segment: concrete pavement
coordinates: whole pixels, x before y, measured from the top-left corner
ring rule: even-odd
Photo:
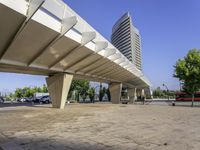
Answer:
[[[69,104],[64,110],[52,109],[50,105],[38,105],[35,107],[20,106],[16,107],[4,107],[0,108],[0,147],[3,149],[14,150],[18,149],[29,150],[40,150],[44,149],[53,150],[57,149],[60,150],[106,150],[152,150],[172,150],[176,149],[187,150],[199,150],[200,144],[200,136],[199,119],[200,113],[199,108],[181,107],[150,105],[131,105],[97,104]]]

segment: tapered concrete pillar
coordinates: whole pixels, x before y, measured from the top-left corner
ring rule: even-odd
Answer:
[[[47,82],[48,89],[52,102],[52,106],[55,108],[63,109],[65,106],[66,101],[71,84],[73,77],[73,75],[65,74],[56,74],[56,75],[46,78],[46,82]]]
[[[121,97],[122,83],[113,83],[115,82],[109,84],[109,88],[111,96],[111,100],[113,104],[119,104],[120,102]]]
[[[144,97],[145,97],[145,90],[143,88],[141,91],[141,96]]]
[[[134,95],[134,101],[137,101],[137,97],[138,99],[137,94],[137,88],[135,88]]]
[[[136,101],[138,100],[141,100],[141,89],[138,89],[137,87],[136,92],[136,98],[137,96]]]
[[[128,89],[129,103],[134,103],[136,96],[137,98],[136,93],[136,88],[131,88],[133,89]]]

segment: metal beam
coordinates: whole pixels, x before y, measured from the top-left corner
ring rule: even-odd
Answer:
[[[51,47],[57,42],[71,29],[75,26],[77,22],[77,18],[74,16],[66,18],[65,18],[62,20],[61,29],[60,33],[55,37],[48,43],[35,55],[31,58],[27,65],[29,66],[48,49]]]
[[[82,70],[90,67],[90,66],[95,64],[101,61],[101,59],[102,59],[104,58],[100,58],[98,59],[93,61],[85,65],[79,69],[75,70],[75,72],[78,72]]]
[[[119,66],[119,67],[117,66],[117,64],[112,65],[112,67],[116,68],[116,69],[113,69],[112,70],[108,68],[108,69],[106,68],[106,69],[102,69],[99,71],[98,72],[93,72],[99,75],[99,76],[106,76],[106,75],[114,74],[115,73],[116,74],[117,71],[117,74],[119,75],[119,73],[118,72],[121,72],[122,68],[118,68],[122,66]],[[125,70],[125,71],[128,71],[130,74],[133,74],[129,70]],[[101,74],[98,74],[98,73],[102,72]],[[125,68],[123,68],[124,70]],[[108,69],[110,70],[108,71]],[[106,72],[104,70],[106,70]],[[117,68],[116,67],[117,67]]]
[[[109,62],[105,63],[99,67],[97,67],[93,70],[92,70],[88,73],[96,74],[94,75],[98,74],[103,71],[103,72],[107,70],[108,68],[107,66],[110,66],[111,67],[110,63],[112,62],[108,61]],[[108,64],[109,65],[107,65],[107,64]],[[109,69],[110,69],[111,68],[109,68]]]
[[[99,41],[94,44],[96,44],[95,47],[95,52],[97,53],[101,51],[102,50],[106,49],[108,47],[108,43],[103,41]]]
[[[130,71],[137,71],[133,66],[132,68],[128,69]]]
[[[109,48],[105,50],[104,57],[108,57],[116,53],[116,49],[110,48]]]
[[[74,77],[75,79],[79,79],[88,80],[99,82],[108,82],[109,80],[105,78],[96,77],[90,76],[86,76],[79,74],[75,74]]]
[[[104,58],[100,58],[104,60],[105,59],[107,61],[105,63],[101,64],[98,66],[96,66],[90,69],[86,72],[83,73],[90,73],[94,71],[96,71],[101,67],[104,65],[109,63],[110,62]]]
[[[143,82],[143,81],[140,77],[136,77],[130,80],[126,80],[125,82],[131,82],[135,84],[140,83],[145,84],[145,82]]]
[[[128,70],[129,69],[133,68],[133,67],[130,63],[129,66],[125,66],[124,68]]]
[[[102,73],[106,73],[104,72],[108,70],[110,71],[110,68],[103,65],[102,66],[100,66],[104,68],[100,70],[97,69],[99,69],[99,67],[95,70],[98,70],[97,72],[92,72],[96,74],[97,74],[101,72],[103,72],[99,75],[101,76]],[[116,67],[117,66],[118,68],[118,64],[117,64],[113,61],[110,60],[108,63],[111,62],[109,63],[113,63],[109,66],[112,67]],[[118,57],[115,58],[116,60],[120,58],[121,57],[117,58]],[[115,54],[114,53],[114,55],[115,55]]]
[[[92,65],[99,63],[101,60],[101,59],[105,59],[104,58],[100,58],[82,67],[81,69],[78,69],[74,72],[78,72],[84,69],[88,68]],[[116,52],[116,50],[115,49],[111,49],[112,52],[111,54],[108,55],[107,53],[108,57],[113,54],[112,53],[114,54],[113,51]],[[97,66],[93,67],[93,68],[88,71],[90,71],[94,69],[99,67],[100,66],[96,67]],[[99,66],[104,65],[104,63],[102,64]],[[110,49],[107,49],[104,51],[108,50]],[[104,56],[105,56],[105,55],[104,54]]]
[[[124,67],[130,64],[128,63],[130,62],[126,61],[120,64],[122,65],[120,66]]]
[[[114,61],[115,63],[120,64],[124,62],[126,60],[124,59],[126,58],[122,57],[119,59]]]
[[[84,46],[85,45],[96,38],[96,32],[83,32],[82,34],[81,45]]]
[[[119,74],[118,77],[124,77],[122,78],[126,79],[130,80],[128,81],[136,79],[137,77],[134,75],[130,73],[128,73],[129,75],[128,76],[123,74]],[[126,81],[128,80],[124,80]]]
[[[108,43],[107,42],[99,41],[100,42],[96,42],[95,45],[95,51],[94,52],[89,54],[84,57],[79,59],[72,64],[65,68],[66,69],[68,69],[76,65],[81,63],[85,60],[89,58],[89,57],[94,55],[104,49],[108,46]]]
[[[42,5],[45,1],[46,0],[30,0],[29,3],[29,5],[27,13],[27,17],[26,22],[30,20],[32,17]]]
[[[64,56],[59,62],[63,60],[69,55],[74,53],[80,49],[80,48],[84,46],[88,43],[95,39],[96,37],[96,32],[83,32],[82,34],[81,45],[75,49],[71,50],[67,55],[64,55]],[[64,71],[68,69],[68,67],[67,65],[64,69]],[[54,66],[53,64],[52,68]]]
[[[127,77],[125,75],[123,76],[117,77],[119,76],[114,75],[116,76],[108,77],[106,78],[110,78],[121,81],[121,82],[125,82],[124,78]]]
[[[84,32],[83,34],[82,32],[82,36],[81,43],[79,45],[73,48],[68,52],[60,58],[54,62],[49,66],[49,70],[50,69],[56,65],[58,63],[64,59],[69,55],[70,55],[70,54],[75,52],[88,43],[94,39],[95,39],[96,35],[96,33],[94,32]],[[65,68],[64,70],[66,70]]]
[[[101,57],[101,58],[95,60],[85,65],[79,69],[75,70],[75,72],[78,72],[84,69],[88,68],[93,65],[98,63],[102,60],[100,59],[104,59],[104,57],[103,57],[99,54]],[[96,68],[96,66],[94,67],[93,68],[89,70],[89,72],[95,68]],[[108,46],[106,43],[106,47],[103,49],[101,50],[106,50],[104,49]],[[100,49],[96,47],[95,49]],[[105,64],[104,62],[103,64]],[[100,51],[99,50],[99,52],[100,52]],[[95,52],[94,53],[95,55]],[[84,60],[85,60],[85,59],[84,58]],[[106,60],[107,60],[107,59],[106,58]],[[106,63],[107,63],[107,62],[106,61]],[[102,65],[102,64],[101,63],[101,65]]]
[[[144,84],[145,83],[140,83],[132,81],[130,82],[128,82],[138,87],[139,86],[143,86]]]
[[[116,75],[111,77],[114,78],[117,80],[120,80],[124,82],[126,82],[125,78],[126,80],[127,78],[130,82],[131,78],[132,77],[127,77],[127,75],[123,74],[119,76]]]
[[[107,75],[110,75],[110,76],[114,74],[116,74],[118,77],[121,73],[124,73],[126,70],[130,75],[134,75],[131,73],[123,68],[122,70],[121,68],[117,68],[106,73],[104,75],[102,75],[104,77],[105,76],[106,77]],[[124,70],[123,69],[124,69]]]
[[[82,47],[81,44],[78,44],[78,45],[74,47],[71,49],[69,49],[71,50],[67,52],[62,56],[58,59],[56,60],[47,67],[50,69],[52,68],[61,61],[69,54],[73,51],[81,48]]]
[[[112,65],[110,67],[114,67],[117,66],[118,64],[117,64],[114,61],[120,59],[121,58],[121,55],[118,55],[116,56],[116,54],[113,55],[111,57],[114,56],[112,59],[112,60],[110,60],[110,63],[112,63]],[[105,68],[105,66],[104,66],[104,69],[101,70],[97,72],[94,73],[97,73],[97,74],[103,71],[103,72],[108,69],[110,70],[109,66],[108,68]],[[119,53],[116,53],[119,54]],[[98,69],[99,69],[99,66]],[[116,56],[116,57],[115,56]]]
[[[137,77],[137,79],[133,81],[137,81],[135,82],[140,81],[142,80],[141,77]]]
[[[115,70],[117,66],[118,65],[114,64],[110,66],[110,68],[109,67],[105,68],[104,69],[97,72],[95,73],[98,74],[100,76],[101,76],[107,73],[108,72]],[[111,67],[113,69],[110,69]],[[120,69],[121,69],[121,68],[120,67]]]
[[[136,89],[141,88],[145,88],[147,86],[135,84],[134,85],[131,83],[124,82],[124,84],[128,86],[134,88],[138,88]]]
[[[128,78],[129,76],[131,80],[132,79],[134,79],[138,77],[132,73],[128,72],[126,72],[130,75],[124,77],[125,79],[130,79]],[[120,77],[121,72],[120,74],[120,72],[118,73],[118,72],[114,74],[116,74]]]
[[[122,58],[122,54],[118,53],[115,53],[115,54],[109,57],[109,59],[113,61],[114,63],[114,61],[119,59]]]
[[[132,73],[133,73],[137,76],[141,76],[141,72],[139,71],[134,67],[130,69],[127,69]]]
[[[17,38],[19,35],[23,30],[25,28],[29,21],[32,17],[42,5],[45,1],[46,0],[30,0],[28,9],[27,10],[27,14],[26,18],[22,24],[21,24],[17,30],[17,31],[7,45],[3,51],[0,55],[0,59],[2,59],[6,52],[12,44]]]
[[[116,53],[116,49],[111,48],[113,49],[109,48],[105,50],[104,54],[104,58],[103,59],[107,58],[105,59],[107,60],[108,58],[109,61],[109,62],[102,64],[101,67],[103,66],[104,68],[103,64],[104,65],[108,63],[112,61],[111,60],[110,61],[108,57],[114,55]],[[92,72],[100,69],[99,68],[98,66],[96,69],[91,69],[87,72]],[[103,70],[104,70],[104,69],[103,68]]]
[[[104,65],[108,63],[113,63],[112,67],[113,66],[117,65],[114,63],[114,59],[115,60],[119,59],[121,57],[116,57],[114,58],[113,59],[113,60],[108,60],[110,61],[104,64],[99,67],[98,66],[95,70],[91,70],[90,72],[95,73],[95,74],[103,71],[109,68],[105,68],[105,66]],[[99,71],[100,67],[101,69],[102,67],[104,68]],[[98,72],[93,72],[93,71],[97,71]],[[113,56],[112,54],[111,58]],[[115,53],[114,55],[116,55]],[[118,52],[118,54],[119,54],[119,53]]]
[[[107,72],[102,75],[106,75],[110,73],[113,73],[114,70],[112,70],[114,69],[110,70]],[[120,64],[119,66],[121,67]],[[127,68],[122,68],[125,69]],[[120,69],[121,71],[121,68]],[[127,69],[127,71],[128,71],[128,70]]]
[[[115,74],[119,72],[124,72],[122,68],[115,68],[117,69],[113,69],[108,71],[101,75],[103,76],[103,77],[111,74]],[[118,73],[118,75],[119,75],[119,74]]]
[[[112,76],[112,78],[115,78],[119,80],[122,80],[123,82],[128,82],[132,80],[132,75],[130,74],[131,75],[127,74],[129,75],[123,73],[126,73],[124,72],[119,72],[121,73],[117,73],[113,75]],[[104,76],[108,78],[111,77],[111,74],[110,76]],[[128,80],[129,81],[127,81],[127,80]]]
[[[82,58],[81,58],[74,62],[70,65],[69,65],[64,69],[66,70],[73,67],[74,66],[78,64],[81,64],[79,63],[85,60],[89,58],[88,57],[92,56],[93,55],[95,54],[92,52],[91,53],[87,55]]]

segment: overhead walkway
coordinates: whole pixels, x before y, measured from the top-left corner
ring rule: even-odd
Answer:
[[[72,79],[84,79],[92,81],[97,81],[109,83],[113,103],[119,103],[121,86],[126,86],[131,90],[136,88],[139,89],[149,88],[150,83],[143,73],[139,70],[110,43],[76,13],[61,0],[0,0],[0,67],[0,71],[5,72],[10,72],[43,75],[48,76],[47,81],[49,91],[53,101],[53,107],[63,108],[65,99],[66,99],[71,82]]]

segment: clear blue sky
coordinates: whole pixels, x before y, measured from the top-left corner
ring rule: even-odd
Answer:
[[[153,84],[153,87],[162,86],[163,82],[171,89],[178,89],[179,85],[178,81],[172,77],[173,73],[173,66],[178,58],[184,57],[189,49],[194,48],[200,48],[200,0],[65,0],[65,2],[83,18],[106,38],[110,41],[110,38],[112,27],[118,18],[125,12],[129,11],[132,16],[133,21],[135,25],[140,31],[142,38],[142,49],[143,71]],[[45,82],[44,77],[36,76],[24,75],[8,74],[0,73],[0,90],[12,90],[17,87],[41,85]]]

